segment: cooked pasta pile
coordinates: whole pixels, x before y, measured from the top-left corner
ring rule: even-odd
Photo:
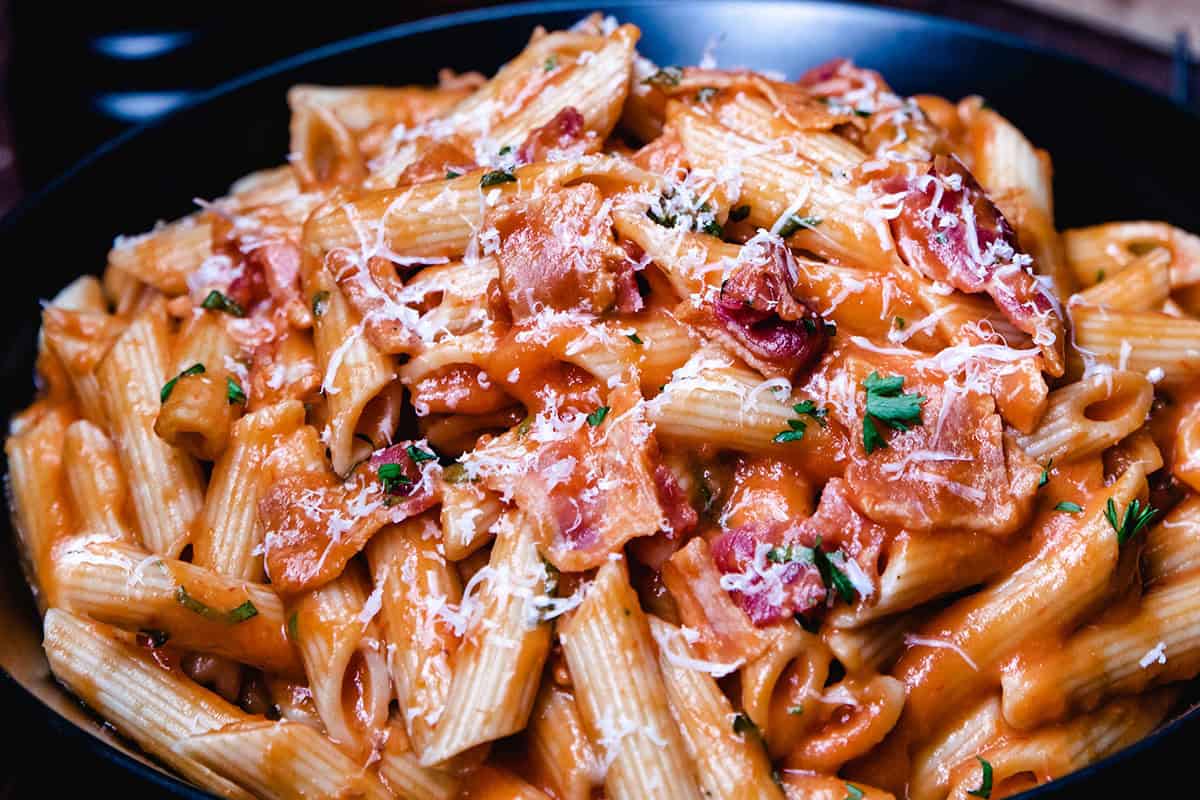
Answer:
[[[1050,158],[981,98],[898,97],[877,73],[838,59],[792,80],[747,69],[655,66],[636,54],[637,28],[593,15],[568,31],[536,31],[526,49],[491,78],[442,72],[437,88],[293,87],[289,163],[249,175],[189,216],[114,243],[102,278],[80,277],[45,306],[38,355],[39,399],[13,420],[6,446],[19,536],[45,624],[45,648],[55,677],[130,740],[190,781],[226,797],[589,798],[999,798],[1056,778],[1144,737],[1168,715],[1200,657],[1200,238],[1159,222],[1128,222],[1060,232],[1054,227]]]

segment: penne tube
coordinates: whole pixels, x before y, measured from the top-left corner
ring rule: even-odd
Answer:
[[[575,687],[577,703],[588,735],[602,760],[606,796],[616,800],[650,797],[663,798],[699,798],[694,771],[670,709],[648,622],[628,581],[625,564],[619,560],[603,564],[580,606],[559,629],[559,636]]]
[[[134,544],[134,538],[129,520],[128,487],[114,446],[105,433],[95,425],[85,420],[77,420],[66,429],[62,452],[62,466],[68,492],[79,528],[86,535]]]
[[[50,408],[35,421],[19,425],[15,421],[4,446],[8,464],[8,484],[14,527],[24,568],[40,610],[56,602],[56,588],[53,576],[52,549],[55,543],[70,533],[75,523],[63,481],[65,435],[71,419],[64,408]]]
[[[1070,301],[1092,306],[1102,306],[1118,310],[1139,311],[1157,311],[1168,298],[1171,289],[1169,271],[1170,253],[1162,248],[1156,248],[1138,257],[1125,268],[1112,277],[1107,277],[1073,296]]]
[[[453,678],[453,655],[458,646],[455,626],[438,615],[442,609],[450,610],[461,605],[462,591],[458,574],[438,551],[437,524],[426,514],[380,530],[367,544],[366,553],[374,584],[381,597],[380,616],[387,643],[387,658],[408,739],[418,756],[423,755],[431,742],[435,724],[443,713]],[[453,620],[465,626],[465,617]],[[425,602],[425,598],[434,598],[435,605]]]
[[[650,615],[648,619],[658,652],[658,667],[662,673],[669,703],[689,755],[697,770],[700,788],[704,797],[719,800],[781,799],[783,795],[773,778],[771,765],[761,740],[750,730],[736,731],[734,710],[728,699],[720,690],[713,675],[705,672],[704,663],[696,659],[678,628]]]
[[[96,370],[104,402],[106,420],[126,476],[133,478],[130,485],[133,509],[143,544],[152,552],[169,556],[178,555],[187,543],[191,524],[202,506],[203,494],[202,479],[198,465],[188,454],[167,444],[154,433],[154,421],[161,405],[160,393],[168,378],[166,371],[166,321],[162,306],[156,304],[138,316],[116,342]]]
[[[445,556],[452,561],[462,560],[484,546],[491,539],[493,527],[499,519],[504,506],[497,494],[477,484],[469,482],[448,483],[442,489],[441,526]]]
[[[920,639],[913,639],[892,672],[908,686],[908,697],[903,727],[917,740],[927,737],[950,710],[961,707],[962,700],[988,683],[991,668],[1023,642],[1067,628],[1106,594],[1118,557],[1118,540],[1104,513],[1104,503],[1097,497],[1089,500],[1059,541],[1044,544],[1038,553],[1010,574],[948,607],[923,627]],[[1145,491],[1144,473],[1136,466],[1123,474],[1111,488],[1110,496],[1120,509]]]
[[[52,306],[43,311],[40,337],[49,352],[55,355],[66,373],[82,416],[96,424],[103,426],[107,424],[105,408],[96,368],[126,326],[123,322],[104,312],[65,309]]]
[[[179,295],[188,293],[187,276],[194,272],[212,253],[213,228],[211,223],[204,220],[204,214],[187,216],[138,236],[118,238],[108,255],[108,267],[127,274],[169,296]]]
[[[1002,569],[1006,552],[1004,542],[985,534],[945,531],[930,533],[905,533],[888,544],[886,567],[880,576],[878,592],[854,605],[837,608],[828,618],[830,625],[840,628],[854,628],[891,614],[911,609],[933,599],[977,585],[994,576]]]
[[[164,669],[149,649],[138,647],[108,627],[58,609],[50,609],[44,619],[44,646],[53,676],[83,699],[120,733],[194,783],[223,797],[251,799],[252,794],[189,756],[178,753],[174,744],[188,736],[219,729],[249,718],[238,709],[184,676],[181,671]]]
[[[857,628],[826,628],[822,633],[822,637],[835,656],[847,670],[853,672],[866,671],[887,672],[903,652],[906,646],[906,637],[909,632],[920,628],[938,609],[931,604],[916,609],[880,619]]]
[[[276,405],[264,407],[241,418],[233,425],[230,443],[215,464],[207,489],[204,505],[196,524],[193,545],[193,562],[222,574],[246,580],[262,581],[265,577],[261,553],[265,533],[258,517],[257,501],[267,488],[265,463],[280,438],[299,430],[304,424],[304,408],[298,401],[290,400]]]
[[[1153,387],[1143,376],[1131,371],[1098,371],[1091,375],[1050,393],[1046,412],[1032,433],[1016,435],[1017,444],[1031,457],[1044,463],[1052,459],[1059,463],[1077,460],[1097,453],[1115,444],[1142,426],[1153,402]]]
[[[1111,277],[1130,266],[1138,257],[1157,247],[1166,248],[1171,254],[1169,269],[1171,288],[1176,289],[1200,282],[1200,238],[1168,224],[1159,222],[1115,222],[1085,228],[1063,231],[1063,237],[1067,258],[1081,285],[1089,286],[1105,277]]]
[[[558,687],[545,680],[532,711],[527,731],[528,751],[531,779],[538,785],[546,786],[558,800],[590,800],[595,789],[599,788],[597,756],[586,733],[573,693],[568,689]]]
[[[358,320],[338,288],[322,269],[313,276],[310,293],[327,292],[323,312],[317,316],[314,325],[314,338],[318,364],[323,376],[322,385],[329,414],[329,422],[323,437],[329,447],[333,469],[340,475],[345,475],[352,466],[384,443],[375,440],[386,437],[389,444],[398,420],[401,400],[392,362],[376,349],[365,335],[363,320]],[[371,443],[362,442],[355,434],[363,434]]]
[[[514,733],[525,726],[534,701],[551,638],[550,625],[545,621],[537,599],[549,594],[546,584],[549,575],[535,544],[535,526],[519,511],[502,515],[488,567],[474,575],[471,582],[483,585],[471,608],[478,608],[478,616],[470,621],[453,659],[453,675],[442,714],[437,720],[432,738],[420,761],[427,766],[439,764],[475,746]]]
[[[401,721],[394,719],[388,729],[387,741],[379,758],[378,776],[385,786],[393,795],[414,800],[458,800],[462,781],[452,772],[420,766],[418,755],[413,752]]]
[[[1200,320],[1173,317],[1159,312],[1121,311],[1075,304],[1069,309],[1075,329],[1075,344],[1081,352],[1115,368],[1148,374],[1153,372],[1168,383],[1186,381],[1200,374],[1200,349],[1195,345],[1200,339]]]
[[[1195,616],[1200,599],[1200,577],[1190,574],[1156,586],[1143,597],[1136,613],[1129,620],[1089,625],[1043,657],[1019,661],[1002,673],[1004,719],[1018,729],[1028,729],[1067,717],[1072,712],[1089,710],[1107,699],[1122,695],[1140,694],[1168,682],[1189,679],[1200,671],[1200,623]]]
[[[1200,566],[1200,497],[1190,496],[1172,510],[1152,527],[1147,535],[1145,549],[1143,555],[1144,579],[1148,587],[1187,576]]]
[[[392,689],[379,629],[375,621],[377,607],[368,605],[369,583],[357,564],[352,562],[342,574],[332,581],[303,595],[295,604],[288,620],[289,632],[301,657],[315,704],[329,738],[352,756],[365,757],[385,734]]]
[[[354,797],[366,800],[389,800],[392,796],[373,771],[368,771],[311,727],[295,722],[246,721],[216,730],[183,737],[173,746],[176,752],[247,788],[258,797],[273,800],[289,800],[302,797]]]
[[[190,563],[166,558],[120,542],[81,543],[61,550],[54,568],[61,608],[128,630],[153,630],[167,633],[172,643],[189,650],[221,656],[266,670],[291,675],[302,674],[300,663],[287,636],[283,605],[274,591],[267,586],[229,578]]]
[[[154,422],[154,432],[167,444],[202,461],[216,461],[227,447],[231,427],[240,403],[232,399],[238,396],[229,383],[212,375],[183,372],[168,389],[164,388],[165,399]]]
[[[463,789],[462,800],[554,800],[550,796],[523,780],[508,769],[485,764],[468,776]]]

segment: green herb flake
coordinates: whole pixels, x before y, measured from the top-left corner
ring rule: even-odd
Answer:
[[[1060,501],[1053,509],[1057,511],[1069,513],[1079,513],[1084,509],[1079,504],[1069,501]]]
[[[228,611],[220,611],[209,606],[190,595],[182,584],[176,590],[176,600],[187,609],[208,619],[224,622],[228,624],[239,624],[257,616],[259,612],[252,602],[248,600]]]
[[[906,326],[906,320],[900,316],[896,316],[893,321],[894,327],[899,330],[903,330]]]
[[[311,309],[314,317],[321,317],[325,311],[327,302],[330,296],[329,291],[320,291],[313,295],[311,303]]]
[[[786,710],[789,715],[798,716],[803,714],[804,709],[802,704],[797,704],[799,705],[791,706]]]
[[[645,79],[642,83],[663,87],[674,87],[679,85],[683,75],[681,68],[674,66],[667,66],[660,69],[652,75]]]
[[[739,206],[733,207],[730,211],[728,216],[731,221],[738,222],[742,221],[748,218],[751,212],[751,207],[747,203]]]
[[[601,406],[596,409],[587,415],[587,421],[590,426],[595,427],[601,425],[607,416],[611,409],[607,406]]]
[[[160,391],[160,402],[165,403],[173,391],[178,381],[182,378],[190,376],[202,374],[206,371],[203,364],[197,363],[183,371],[178,375],[167,382]]]
[[[1046,464],[1041,473],[1038,480],[1037,485],[1039,489],[1048,483],[1051,471],[1053,467],[1053,457]]]
[[[743,713],[739,713],[734,716],[731,730],[740,735],[750,734],[757,737],[761,736],[757,725],[751,720],[749,716]]]
[[[485,173],[480,180],[480,188],[487,188],[498,185],[511,182],[516,182],[517,178],[513,173],[506,170],[495,170]]]
[[[979,788],[972,790],[968,790],[967,794],[987,800],[989,800],[993,786],[993,769],[991,763],[979,756],[975,756],[980,763],[982,772],[981,781]]]
[[[902,393],[904,376],[883,377],[873,371],[862,385],[866,390],[866,410],[863,422],[863,444],[868,455],[877,449],[888,447],[876,424],[884,424],[896,430],[907,431],[912,424],[921,424],[921,406],[928,399],[918,394]]]
[[[1099,283],[1105,280],[1106,276],[1106,272],[1103,268],[1097,271],[1096,282]]]
[[[807,426],[806,422],[798,418],[802,416],[809,416],[822,427],[827,427],[827,409],[818,409],[812,400],[805,400],[794,405],[793,410],[797,415],[797,418],[787,420],[789,429],[779,433],[772,439],[776,443],[784,443],[802,440]]]
[[[408,477],[403,474],[403,469],[399,464],[393,463],[386,463],[380,465],[377,470],[377,475],[383,486],[383,490],[388,493],[392,493],[399,489],[402,485],[411,485],[412,481]]]
[[[1156,508],[1148,504],[1143,506],[1139,499],[1133,499],[1126,508],[1123,517],[1118,517],[1116,505],[1113,499],[1109,497],[1104,513],[1106,518],[1117,535],[1118,544],[1121,545],[1133,538],[1142,530],[1147,527],[1158,512]]]
[[[290,640],[294,642],[298,641],[299,636],[298,629],[299,620],[298,619],[298,612],[293,612],[290,616],[287,623],[287,635]]]
[[[415,464],[419,464],[428,461],[436,460],[437,456],[433,453],[422,449],[414,445],[409,445],[404,449]]]
[[[462,463],[457,462],[446,467],[443,473],[443,480],[448,483],[456,484],[467,483],[471,481],[465,467]]]
[[[700,230],[705,233],[719,238],[723,238],[723,226],[715,220],[710,220],[702,224]]]
[[[519,438],[523,438],[527,435],[533,424],[534,420],[534,416],[529,413],[516,428],[516,433]]]
[[[221,311],[236,317],[243,317],[245,313],[244,309],[237,303],[218,290],[211,290],[201,304],[204,309],[209,310]]]
[[[822,219],[814,216],[803,216],[790,215],[780,228],[777,235],[785,239],[790,237],[802,228],[814,228],[821,224]]]
[[[847,794],[843,800],[862,800],[864,796],[863,790],[849,783],[845,783]]]
[[[831,557],[821,547],[821,540],[819,536],[812,549],[814,562],[827,588],[832,588],[848,604],[853,603],[857,593],[852,582]]]
[[[638,345],[642,345],[643,341],[636,332],[632,333],[625,336],[633,343]]]
[[[497,154],[501,157],[509,155],[513,152],[513,145],[506,145],[501,147]]]
[[[445,180],[452,180],[460,177],[462,173],[454,170],[447,170],[445,174]]]
[[[247,397],[241,386],[231,377],[227,377],[227,399],[230,404],[245,404],[247,401]]]
[[[543,63],[543,70],[546,72],[551,72],[557,68],[559,63],[557,54],[547,57]]]

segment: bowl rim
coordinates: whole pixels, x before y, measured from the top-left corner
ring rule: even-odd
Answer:
[[[682,4],[677,0],[530,0],[450,13],[399,23],[320,45],[251,70],[199,92],[166,114],[135,126],[103,142],[19,202],[0,219],[0,237],[10,232],[49,198],[85,174],[89,167],[115,151],[133,145],[145,134],[166,124],[169,120],[198,109],[222,97],[292,69],[363,48],[469,24],[509,20],[541,14],[600,11],[613,12],[625,8],[667,8]],[[1105,81],[1117,83],[1179,113],[1200,126],[1200,111],[1111,69],[1006,32],[926,12],[865,4],[851,0],[687,0],[691,5],[793,8],[803,6],[884,21],[897,19],[985,43],[1016,50],[1035,57],[1082,69]],[[188,782],[146,754],[149,764],[126,752],[105,737],[84,729],[42,701],[30,688],[0,664],[0,697],[13,698],[29,713],[36,715],[56,732],[108,762],[173,795],[191,800],[215,800],[216,796]],[[1015,796],[1013,800],[1041,800],[1084,781],[1176,736],[1181,728],[1200,719],[1200,705],[1187,709],[1139,740],[1083,768]],[[121,742],[138,751],[138,745],[117,732]],[[50,677],[57,690],[80,700]],[[7,546],[18,547],[14,534]],[[104,719],[88,709],[101,725]]]

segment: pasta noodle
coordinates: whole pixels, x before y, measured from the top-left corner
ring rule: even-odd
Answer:
[[[18,548],[43,621],[52,675],[143,751],[197,786],[230,798],[897,800],[998,798],[1058,779],[1145,736],[1173,712],[1200,663],[1200,238],[1161,221],[1116,222],[1059,232],[1050,155],[981,98],[900,97],[879,74],[838,58],[792,80],[752,69],[658,66],[637,53],[638,28],[593,14],[567,30],[535,30],[525,49],[490,77],[441,71],[436,86],[293,86],[287,162],[246,175],[190,215],[114,241],[100,277],[80,277],[41,308],[36,400],[12,419],[5,447]]]

